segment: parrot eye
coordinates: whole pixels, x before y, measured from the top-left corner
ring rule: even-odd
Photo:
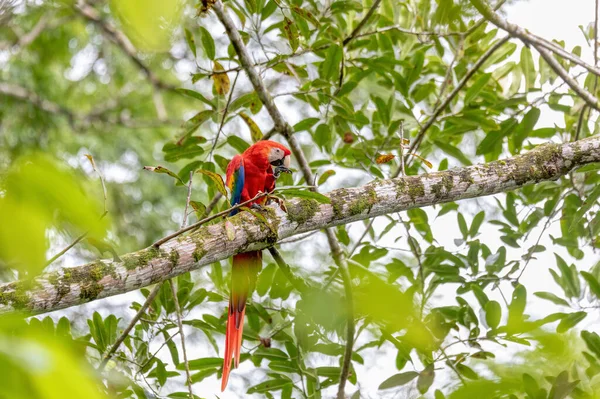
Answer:
[[[283,164],[283,160],[281,159],[276,160],[269,163],[273,166],[282,166]]]

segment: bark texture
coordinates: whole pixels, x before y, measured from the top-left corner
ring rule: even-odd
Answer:
[[[176,238],[157,248],[152,247],[122,256],[121,262],[102,260],[45,274],[28,281],[18,281],[0,286],[0,314],[16,310],[26,310],[34,314],[47,312],[135,290],[224,259],[241,252],[269,247],[279,240],[303,233],[418,207],[495,194],[519,188],[529,184],[558,179],[578,167],[600,161],[600,137],[590,138],[566,144],[544,144],[525,154],[499,161],[416,176],[374,181],[360,187],[339,189],[328,193],[331,203],[321,204],[311,199],[297,199],[289,201],[287,214],[275,207],[269,207],[263,212],[264,220],[245,211],[214,225],[200,227],[189,235]]]

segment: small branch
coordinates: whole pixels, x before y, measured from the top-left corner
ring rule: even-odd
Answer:
[[[103,203],[104,209],[100,219],[104,218],[108,214],[107,207],[107,191],[103,176],[96,167],[95,162],[91,154],[86,154],[86,156],[90,162],[93,169],[99,177],[101,184],[103,192]],[[72,248],[84,239],[89,233],[86,231],[75,239],[74,241],[62,250],[47,261],[44,267],[46,267],[53,263],[58,259],[65,254]]]
[[[180,227],[180,229],[182,229],[186,227],[187,223],[188,210],[190,202],[192,189],[192,186],[194,171],[190,171],[188,188],[186,201],[184,210],[182,223]]]
[[[34,27],[28,32],[20,37],[16,42],[12,43],[8,43],[4,42],[0,43],[0,50],[5,50],[12,46],[25,47],[29,45],[32,42],[45,30],[48,25],[49,17],[48,15],[42,15]]]
[[[208,216],[216,206],[217,205],[219,201],[223,196],[220,192],[217,192],[211,201],[206,207],[205,211],[204,216]]]
[[[117,45],[146,76],[150,81],[153,86],[157,89],[166,90],[174,90],[177,86],[164,82],[147,66],[143,62],[137,55],[137,50],[128,38],[114,26],[107,21],[103,20],[97,11],[93,7],[81,0],[79,0],[75,8],[76,11],[85,18],[96,25],[107,38]]]
[[[192,389],[192,383],[190,371],[189,364],[187,357],[185,342],[185,335],[183,331],[183,326],[182,322],[181,311],[173,279],[170,279],[169,282],[172,293],[177,315],[178,328],[180,332],[180,336],[181,340],[183,356],[187,380],[187,384],[189,392],[189,398],[194,399],[194,395]]]
[[[211,149],[209,153],[209,159],[211,158],[214,151],[218,143],[219,138],[227,115],[228,109],[230,105],[237,80],[239,76],[239,72],[237,72],[233,83],[230,89],[229,95],[223,113],[218,130]]]
[[[470,0],[471,2],[484,17],[498,27],[502,29],[526,43],[535,46],[538,51],[540,46],[574,63],[583,67],[598,76],[600,76],[600,69],[596,66],[589,65],[578,56],[565,50],[556,44],[543,38],[530,33],[520,26],[510,23],[499,15],[489,6],[485,0]]]
[[[594,66],[597,67],[598,65],[598,34],[599,4],[599,0],[595,0],[595,7],[594,30]],[[577,124],[576,129],[576,133],[574,141],[579,140],[584,121],[586,124],[590,114],[590,108],[586,105],[584,105],[580,113]],[[593,94],[596,94],[598,81],[598,75],[595,75],[594,79]],[[588,113],[587,119],[585,116],[586,110]]]
[[[127,327],[123,331],[121,335],[120,335],[104,357],[102,361],[97,370],[100,372],[102,372],[108,362],[116,352],[120,346],[124,341],[130,332],[146,311],[152,303],[154,299],[160,290],[161,284],[157,284],[149,294],[144,303],[132,319]]]
[[[34,92],[23,87],[8,83],[0,82],[0,94],[23,100],[32,104],[42,110],[54,114],[60,114],[67,117],[70,121],[76,118],[74,113],[60,105],[51,101],[45,99],[41,97]]]
[[[340,375],[340,381],[338,386],[337,399],[345,399],[345,387],[350,371],[352,353],[354,342],[355,325],[354,318],[354,306],[351,277],[347,263],[342,253],[341,249],[332,229],[326,229],[327,236],[330,247],[332,251],[332,256],[341,274],[344,290],[346,302],[346,308],[348,313],[346,323],[346,342],[342,364]]]
[[[89,161],[93,169],[93,170],[98,176],[100,180],[102,188],[103,194],[103,207],[104,205],[103,215],[104,215],[108,212],[107,209],[107,191],[105,183],[103,176],[100,172],[96,166],[93,156],[90,154],[85,154],[86,157]]]
[[[259,193],[253,198],[231,207],[223,211],[213,215],[205,218],[189,226],[183,228],[155,242],[152,246],[157,248],[166,242],[186,232],[197,228],[204,224],[217,218],[221,216],[225,216],[229,214],[232,210],[238,209],[260,198],[267,196],[270,193]]]
[[[492,54],[496,51],[505,43],[509,40],[509,36],[506,36],[498,41],[483,54],[461,80],[454,89],[439,106],[439,107],[435,109],[433,113],[426,123],[421,128],[411,145],[406,156],[408,158],[410,153],[414,153],[416,148],[419,146],[429,128],[434,124],[439,116],[442,112],[460,92],[472,76],[476,73]],[[393,177],[398,177],[400,170],[399,168]],[[406,163],[408,159],[404,159]]]
[[[534,46],[541,56],[546,62],[567,84],[572,90],[586,102],[588,106],[597,110],[600,111],[600,104],[598,99],[578,84],[576,80],[568,74],[568,73],[557,60],[555,60],[551,52],[543,47],[534,45]]]
[[[80,242],[86,237],[88,233],[86,232],[79,236],[70,244],[47,261],[44,267],[46,267],[53,263],[62,256],[66,253],[72,248]]]
[[[86,128],[91,124],[97,122],[112,125],[120,125],[127,128],[136,129],[141,129],[162,127],[169,126],[179,126],[182,122],[178,120],[167,120],[163,121],[157,120],[140,120],[130,119],[120,115],[117,117],[112,117],[95,112],[87,114],[80,114],[65,107],[57,103],[44,98],[32,91],[24,87],[4,82],[0,82],[0,95],[5,95],[29,103],[45,112],[66,117],[71,125],[76,129],[82,127]]]
[[[363,18],[358,24],[348,37],[343,40],[343,46],[345,46],[355,39],[360,32],[374,13],[378,7],[382,0],[375,0],[370,8]],[[338,395],[339,397],[339,392]]]

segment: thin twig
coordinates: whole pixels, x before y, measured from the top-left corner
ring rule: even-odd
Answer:
[[[400,152],[399,156],[400,160],[400,168],[401,174],[402,176],[406,176],[405,164],[403,152],[404,148],[404,122],[405,121],[401,120],[399,129],[401,142],[400,143]]]
[[[187,357],[185,342],[185,335],[183,331],[183,327],[181,315],[181,311],[173,279],[170,279],[169,282],[171,289],[176,310],[178,327],[179,328],[182,347],[183,356],[186,374],[187,378],[187,382],[189,393],[189,398],[193,399],[194,395],[192,389],[192,383],[190,371],[189,364]]]
[[[164,237],[157,241],[151,246],[158,247],[168,241],[186,232],[194,229],[200,226],[221,216],[225,216],[226,215],[233,210],[238,209],[258,199],[269,195],[269,193],[264,192],[258,194],[251,199],[235,205],[223,211],[213,215],[205,218],[195,223],[181,229],[169,235]]]
[[[79,113],[55,102],[49,100],[29,89],[22,86],[4,82],[0,82],[0,95],[8,96],[31,104],[41,110],[50,114],[64,116],[75,129],[86,128],[95,123],[99,123],[109,125],[119,125],[126,128],[137,129],[142,129],[175,126],[180,126],[181,120],[166,120],[162,121],[153,119],[132,119],[120,114],[116,116],[105,115],[96,111],[86,114]]]
[[[559,62],[555,59],[550,51],[543,47],[534,45],[534,48],[539,52],[541,56],[546,62],[567,84],[570,88],[586,102],[588,106],[600,111],[600,104],[598,99],[592,94],[579,85],[575,79],[568,74],[568,73]]]
[[[107,207],[107,191],[103,176],[97,168],[95,162],[91,154],[85,154],[86,158],[90,161],[92,167],[98,176],[100,180],[103,192],[103,205],[104,209],[100,219],[102,219],[108,214]],[[44,267],[46,267],[53,263],[58,259],[65,254],[72,248],[88,236],[89,231],[86,231],[75,239],[74,241],[58,253],[56,254],[46,262]]]
[[[210,151],[208,159],[211,159],[213,153],[218,143],[219,138],[226,119],[227,114],[232,98],[232,97],[236,84],[239,74],[239,72],[237,72],[230,90],[227,102],[226,103],[217,133]]]
[[[381,0],[375,0],[370,8],[363,18],[358,24],[348,37],[344,39],[343,44],[345,46],[357,37],[357,36],[376,10],[381,2]]]
[[[95,9],[84,1],[79,0],[75,7],[76,11],[85,18],[97,26],[106,37],[117,45],[146,76],[155,88],[165,90],[174,90],[177,86],[167,83],[162,80],[146,65],[142,61],[137,55],[137,51],[134,46],[128,38],[114,26],[107,21],[103,19]]]
[[[184,210],[182,224],[181,223],[180,229],[182,229],[186,227],[187,223],[188,210],[190,202],[192,189],[192,185],[194,172],[190,170],[188,188],[186,201]]]
[[[461,80],[453,90],[433,113],[417,134],[417,136],[409,148],[408,153],[405,157],[408,158],[410,153],[414,153],[416,148],[419,146],[429,128],[434,124],[439,116],[442,112],[458,94],[463,88],[469,80],[481,67],[490,56],[509,40],[510,36],[506,36],[498,41],[483,54]],[[400,172],[399,168],[393,176],[394,178],[398,176]]]
[[[87,236],[88,232],[85,232],[79,236],[70,244],[62,250],[56,254],[46,262],[44,267],[46,267],[53,263],[81,241]]]
[[[105,183],[103,176],[99,170],[96,166],[93,156],[90,154],[85,154],[86,157],[89,161],[93,169],[93,170],[98,176],[100,180],[103,192],[104,209],[103,212],[105,215],[108,211],[107,210],[107,191]]]
[[[102,361],[97,370],[100,372],[103,370],[108,362],[124,341],[130,332],[151,304],[158,293],[162,284],[163,283],[158,283],[149,294],[144,303],[132,319],[127,327],[123,331],[121,335],[120,335],[104,357]]]
[[[595,0],[595,5],[594,32],[594,66],[597,67],[598,65],[598,28],[599,0]],[[580,113],[577,124],[576,130],[575,141],[579,140],[584,120],[587,125],[587,119],[590,115],[590,108],[586,105],[584,105]],[[597,89],[598,79],[598,75],[594,75],[594,84],[592,92],[595,94]],[[585,116],[586,110],[588,114],[586,119]]]
[[[565,50],[556,44],[541,37],[534,35],[523,28],[507,21],[498,14],[489,6],[485,0],[470,0],[471,2],[485,18],[498,27],[502,29],[526,43],[535,46],[537,50],[540,46],[558,55],[563,58],[583,67],[596,75],[600,76],[600,69],[596,66],[590,65],[576,55]]]

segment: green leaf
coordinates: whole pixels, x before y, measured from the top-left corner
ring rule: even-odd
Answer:
[[[463,164],[468,166],[472,164],[471,160],[466,156],[464,154],[458,147],[448,144],[440,140],[434,140],[434,144],[444,152],[449,155],[455,158]]]
[[[216,55],[215,50],[215,44],[211,34],[210,34],[206,28],[201,26],[198,28],[201,34],[201,40],[204,51],[206,55],[210,60],[214,60]]]
[[[585,330],[581,332],[581,336],[582,338],[585,342],[589,350],[593,352],[598,359],[600,359],[600,337],[597,333],[593,332],[585,331]]]
[[[294,125],[293,130],[295,132],[300,132],[306,130],[308,130],[313,126],[321,120],[318,118],[306,118]]]
[[[176,174],[168,169],[159,165],[159,166],[154,167],[148,166],[144,166],[143,169],[146,170],[157,173],[166,174],[172,177],[182,184],[184,184],[180,177]]]
[[[384,381],[380,384],[378,389],[382,390],[404,385],[408,383],[414,379],[419,376],[419,373],[412,371],[408,372],[396,374],[390,377]]]
[[[557,265],[562,275],[562,279],[563,285],[561,285],[568,297],[579,297],[580,293],[580,284],[578,274],[576,269],[573,264],[570,268],[564,260],[557,254],[555,254]]]
[[[195,58],[197,57],[195,40],[193,34],[186,28],[184,28],[185,38],[187,43]]]
[[[485,211],[481,211],[474,217],[469,231],[469,236],[474,237],[476,236],[483,221],[485,216]]]
[[[320,203],[328,204],[331,203],[330,198],[322,194],[312,191],[295,188],[278,188],[277,191],[287,196],[308,199],[313,199]]]
[[[433,383],[435,376],[434,366],[435,365],[431,364],[425,368],[419,375],[417,382],[417,389],[421,394],[425,394],[429,389]]]
[[[211,171],[205,170],[199,169],[201,170],[196,170],[196,173],[199,173],[204,175],[210,178],[214,183],[220,193],[226,198],[227,198],[227,192],[225,188],[225,184],[221,176],[221,175]]]
[[[465,104],[469,104],[473,100],[476,98],[479,93],[487,84],[491,77],[491,73],[484,73],[475,81],[471,87],[466,91],[464,101]]]
[[[600,198],[600,185],[597,185],[590,193],[586,198],[581,207],[577,211],[573,217],[571,223],[569,227],[569,231],[573,231],[581,222],[581,220],[590,209],[594,205],[598,203],[598,198]]]
[[[548,300],[558,305],[565,306],[569,307],[570,306],[568,302],[566,300],[559,297],[552,293],[548,292],[535,292],[534,295],[540,298]]]
[[[212,102],[207,99],[201,94],[200,93],[193,90],[182,88],[176,88],[175,91],[179,93],[188,97],[196,99],[201,101],[208,105],[212,108],[214,108],[214,106]]]
[[[285,17],[283,23],[283,28],[284,34],[288,40],[293,52],[297,50],[299,45],[298,34],[298,29],[295,23],[291,20]]]
[[[250,147],[250,145],[245,141],[239,137],[234,135],[229,135],[226,142],[240,153],[243,153],[246,149]]]
[[[588,284],[591,293],[595,295],[597,299],[600,299],[600,284],[594,275],[590,273],[583,271],[582,270],[581,274]]]
[[[576,325],[586,317],[588,313],[581,311],[577,312],[571,313],[568,316],[564,317],[558,325],[556,329],[556,333],[563,333],[567,331]]]
[[[491,300],[486,303],[485,308],[485,312],[486,322],[489,327],[493,329],[497,328],[500,322],[501,318],[501,306],[497,301]]]
[[[333,170],[327,170],[321,174],[318,180],[318,184],[319,186],[323,184],[332,176],[336,174],[337,173]]]
[[[480,378],[479,377],[478,374],[469,367],[461,363],[457,363],[455,367],[462,375],[472,380],[476,380]]]
[[[458,224],[460,231],[462,235],[465,240],[467,239],[469,231],[464,217],[461,213],[457,213]]]
[[[248,388],[247,394],[262,393],[280,390],[286,386],[293,384],[289,380],[283,379],[273,379],[271,380],[265,381],[252,387]]]
[[[340,65],[342,58],[343,53],[341,48],[337,45],[331,45],[327,51],[325,56],[325,60],[320,64],[319,69],[319,73],[321,78],[325,80],[336,80],[339,75]]]
[[[523,46],[521,52],[519,65],[521,66],[521,69],[525,78],[526,86],[526,90],[530,90],[535,86],[536,73],[532,55],[530,50],[527,46]]]
[[[263,136],[262,132],[259,127],[250,116],[243,112],[238,113],[246,123],[250,129],[251,137],[254,143],[255,143],[261,140]]]
[[[223,358],[211,357],[202,358],[191,360],[188,362],[190,370],[200,370],[222,366],[223,362]],[[181,362],[175,367],[179,370],[185,370],[185,363]]]

